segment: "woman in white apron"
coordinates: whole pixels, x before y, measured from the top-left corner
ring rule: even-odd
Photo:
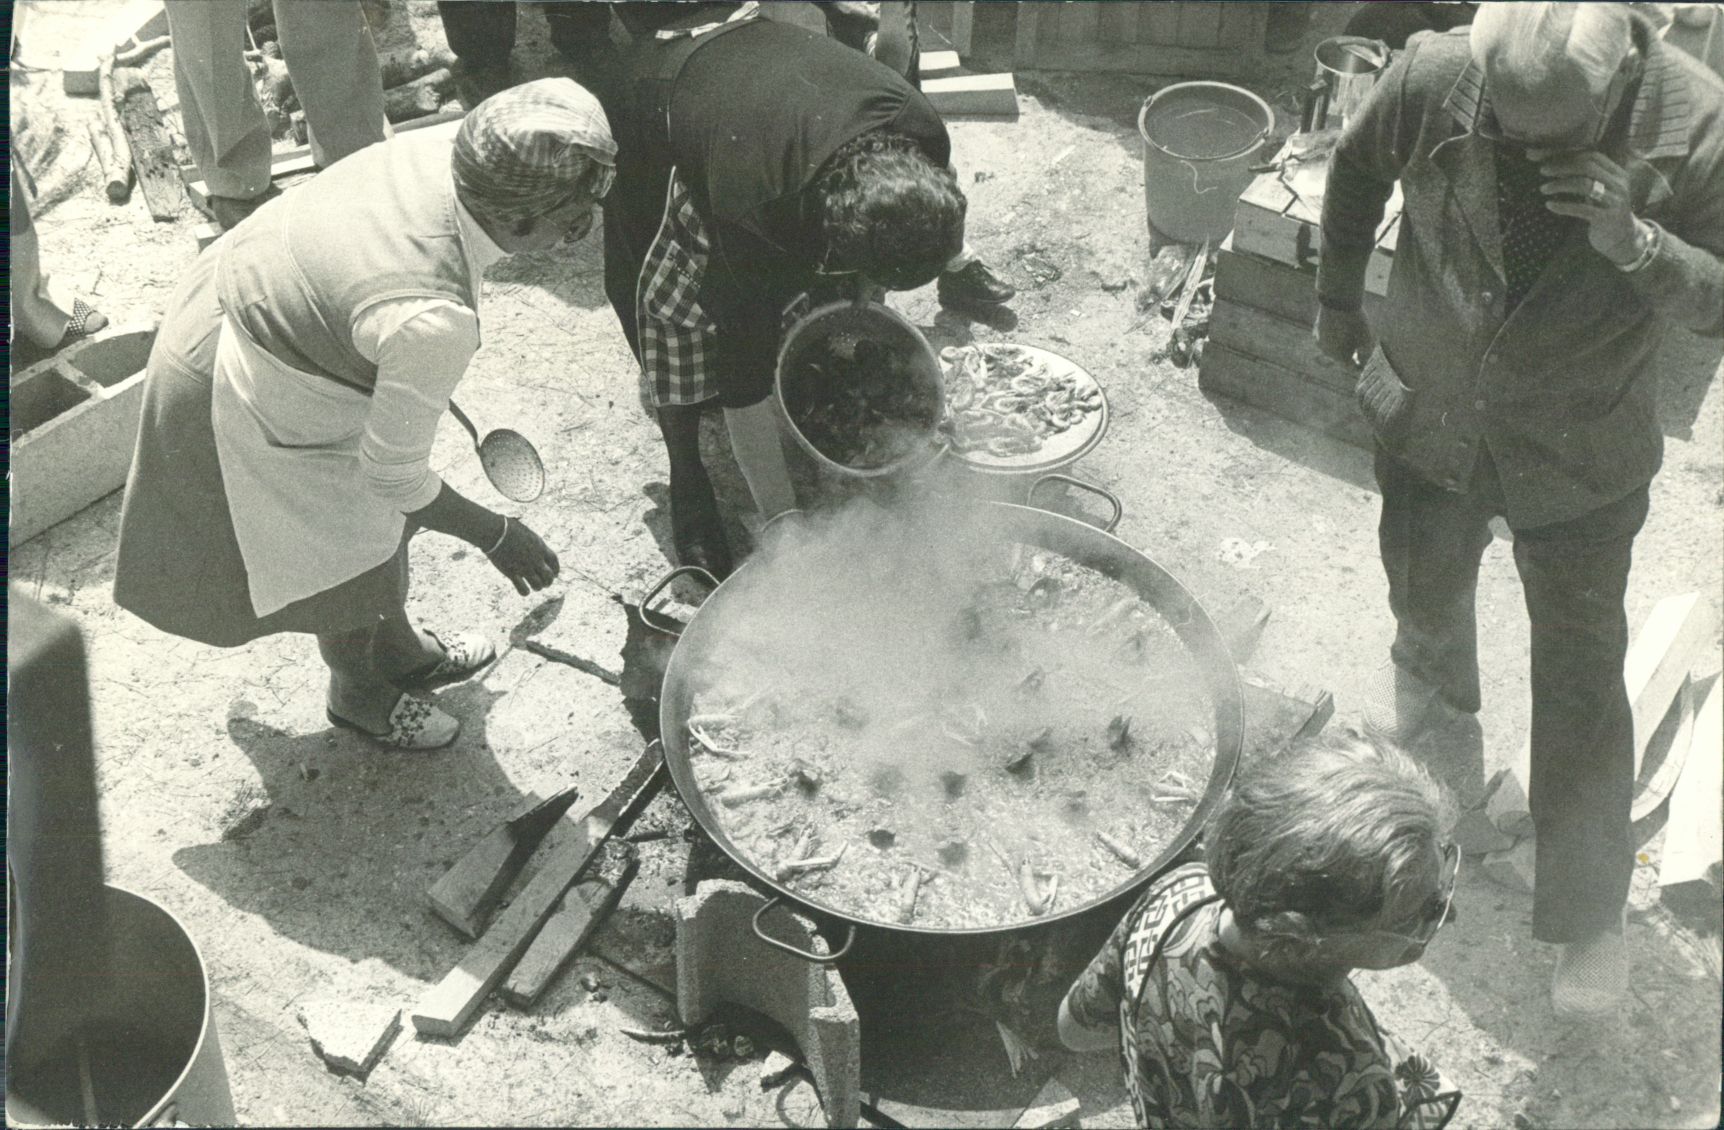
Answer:
[[[174,296],[149,362],[139,439],[124,504],[115,589],[117,603],[167,632],[221,647],[284,631],[314,633],[330,673],[326,711],[331,722],[401,749],[433,749],[452,743],[461,727],[422,691],[469,677],[492,661],[495,649],[483,637],[420,631],[406,617],[407,539],[423,527],[476,545],[523,596],[554,581],[558,558],[525,523],[487,509],[452,490],[427,464],[438,421],[479,343],[478,297],[483,270],[501,257],[584,237],[613,174],[615,146],[597,100],[571,80],[549,78],[507,90],[473,109],[455,139],[406,136],[368,147],[262,208],[200,256]]]

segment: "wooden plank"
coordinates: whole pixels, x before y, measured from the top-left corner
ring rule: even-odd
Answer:
[[[959,56],[968,56],[972,49],[974,14],[974,0],[960,0],[952,4],[951,11],[952,26],[950,36],[952,47]]]
[[[1094,35],[1097,43],[1130,44],[1136,42],[1138,15],[1133,4],[1121,3],[1103,3],[1095,5],[1100,11]]]
[[[1658,602],[1630,646],[1624,665],[1624,682],[1632,704],[1634,733],[1634,773],[1638,780],[1649,740],[1664,718],[1678,689],[1702,657],[1710,652],[1718,627],[1711,605],[1698,591],[1669,597]],[[1530,736],[1518,749],[1509,768],[1524,792],[1530,781]],[[1500,828],[1510,832],[1526,826],[1531,814],[1501,807],[1494,815]]]
[[[1353,397],[1324,386],[1271,362],[1211,341],[1204,350],[1199,371],[1199,386],[1206,394],[1223,396],[1244,402],[1310,428],[1335,439],[1369,450],[1375,441]]]
[[[1098,42],[1097,32],[1101,10],[1105,5],[1094,3],[1079,2],[1075,3],[1063,3],[1058,6],[1058,30],[1054,41],[1068,44],[1092,46]]]
[[[185,201],[184,189],[179,176],[173,140],[165,124],[154,94],[142,73],[131,68],[115,68],[114,80],[118,114],[132,152],[132,158],[139,184],[154,220],[171,221],[177,217]]]
[[[1268,360],[1344,395],[1353,396],[1359,375],[1352,367],[1333,360],[1321,351],[1313,337],[1311,323],[1284,319],[1234,302],[1217,300],[1211,315],[1209,334],[1210,342]]]
[[[950,77],[961,70],[961,60],[958,52],[947,50],[921,51],[918,58],[919,74],[922,80],[938,77]]]
[[[590,846],[584,836],[578,836],[553,849],[540,869],[454,969],[423,995],[410,1014],[413,1025],[422,1036],[454,1037],[462,1031],[488,995],[514,967],[588,859]]]
[[[535,1004],[555,978],[614,909],[639,867],[638,849],[631,843],[609,840],[574,887],[564,895],[562,906],[545,924],[505,982],[500,995],[514,1007],[527,1008]]]
[[[1653,766],[1650,778],[1639,783],[1631,805],[1630,822],[1638,822],[1652,813],[1668,798],[1684,769],[1692,748],[1692,739],[1698,704],[1692,678],[1685,677],[1666,718],[1651,738],[1645,758]]]
[[[941,115],[992,116],[1016,118],[1019,112],[1013,75],[1009,73],[970,75],[925,80],[921,85],[922,92]]]
[[[1175,5],[1178,10],[1178,28],[1176,42],[1178,46],[1203,49],[1220,47],[1221,5],[1216,3],[1198,2],[1180,2]]]
[[[1034,69],[1038,67],[1038,55],[1040,48],[1042,15],[1048,6],[1040,0],[1021,0],[1016,7],[1016,28],[1013,59],[1015,69]]]
[[[1232,303],[1257,309],[1276,316],[1308,326],[1314,323],[1318,305],[1315,288],[1316,274],[1314,269],[1300,269],[1247,253],[1231,251],[1224,247],[1217,255],[1214,286],[1217,303]],[[1383,299],[1367,291],[1364,297],[1364,310],[1368,318],[1378,316]]]
[[[1251,55],[1242,51],[1214,48],[1200,49],[1140,42],[1132,43],[1037,43],[1033,62],[1015,61],[1016,70],[1076,71],[1090,73],[1118,73],[1199,78],[1238,75],[1250,65]]]
[[[510,972],[614,826],[631,818],[663,784],[665,774],[661,747],[656,741],[650,745],[625,778],[573,831],[572,835],[550,850],[538,871],[455,968],[423,995],[410,1017],[420,1035],[452,1037],[460,1033],[489,994]]]
[[[1720,806],[1724,788],[1724,697],[1720,690],[1721,680],[1715,678],[1696,717],[1690,755],[1671,796],[1659,877],[1660,887],[1702,880],[1716,881],[1711,875],[1724,856],[1724,818]]]
[[[466,938],[475,939],[482,933],[485,920],[500,900],[501,896],[542,841],[545,828],[536,837],[517,834],[514,821],[538,808],[544,802],[538,795],[530,793],[510,816],[495,826],[427,889],[427,897],[435,913]]]
[[[1172,46],[1178,41],[1180,14],[1176,4],[1161,2],[1145,2],[1137,5],[1139,29],[1136,41],[1140,44],[1163,46]]]

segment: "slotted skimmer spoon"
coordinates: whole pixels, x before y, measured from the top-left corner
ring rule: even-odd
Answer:
[[[516,431],[504,428],[492,430],[481,440],[473,423],[452,399],[448,409],[470,435],[484,471],[492,485],[506,498],[519,502],[532,502],[542,494],[546,481],[545,469],[539,453],[528,439]]]

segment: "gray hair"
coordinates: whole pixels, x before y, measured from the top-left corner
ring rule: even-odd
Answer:
[[[1497,2],[1481,4],[1470,28],[1470,52],[1492,87],[1532,98],[1575,83],[1582,85],[1597,104],[1636,45],[1636,24],[1651,25],[1648,16],[1623,3],[1541,3]]]
[[[1245,766],[1222,802],[1207,832],[1206,858],[1212,882],[1243,928],[1265,934],[1283,934],[1295,914],[1317,929],[1360,924],[1377,918],[1385,909],[1400,909],[1437,884],[1429,863],[1449,821],[1448,803],[1440,786],[1404,753],[1377,736],[1344,730]]]

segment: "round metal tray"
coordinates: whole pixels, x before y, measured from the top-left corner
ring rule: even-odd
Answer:
[[[1106,433],[1111,414],[1105,391],[1089,372],[1066,357],[1041,347],[1014,343],[981,344],[984,353],[1005,347],[1046,363],[1052,375],[1076,374],[1080,386],[1087,383],[1101,395],[1101,407],[1088,415],[1081,424],[1048,438],[1038,450],[1010,456],[998,456],[982,451],[960,452],[947,443],[946,456],[980,473],[1003,475],[1024,475],[1045,473],[1074,463],[1097,445]],[[942,358],[941,365],[950,388],[952,365]]]

